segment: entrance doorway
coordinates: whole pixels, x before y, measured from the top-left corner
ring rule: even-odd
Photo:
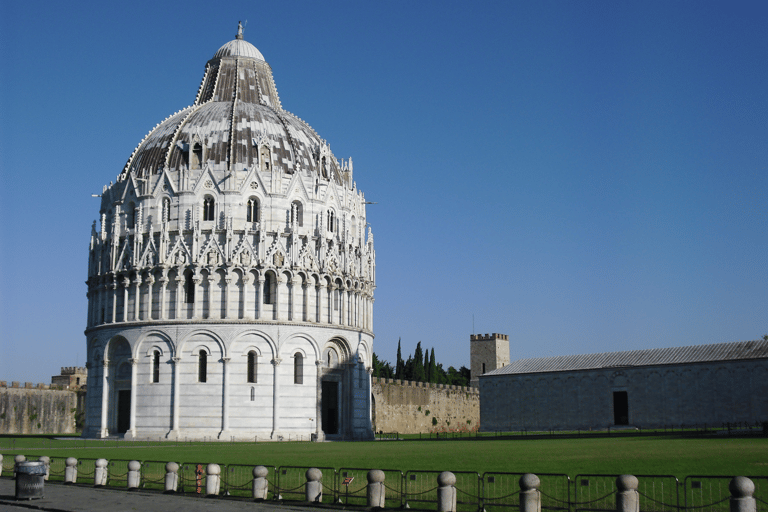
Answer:
[[[614,425],[628,425],[628,395],[626,391],[615,391],[613,394],[614,420]]]
[[[118,390],[117,427],[117,433],[123,434],[129,430],[130,426],[131,390]]]
[[[338,434],[338,415],[339,411],[338,404],[338,396],[339,382],[331,381],[322,381],[321,399],[322,403],[322,430],[327,435],[334,435]]]

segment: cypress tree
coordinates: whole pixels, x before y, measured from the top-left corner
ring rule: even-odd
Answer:
[[[423,353],[420,340],[417,344],[415,352],[413,358],[413,373],[411,379],[418,382],[423,382],[425,378],[424,363],[424,358]]]
[[[425,350],[424,355],[425,382],[428,382],[426,383],[432,382],[431,380],[430,365],[430,357],[429,350]]]
[[[401,341],[399,337],[398,342],[397,354],[396,365],[395,378],[401,380],[405,378],[405,366],[402,358],[401,349]]]
[[[435,358],[434,347],[431,349],[429,373],[430,377],[429,382],[438,383],[438,375],[436,362]]]

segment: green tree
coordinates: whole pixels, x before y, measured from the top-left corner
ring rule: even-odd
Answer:
[[[389,362],[379,359],[376,353],[373,353],[372,361],[373,367],[373,375],[378,378],[394,378],[394,370],[392,366]]]
[[[438,383],[438,377],[435,357],[434,346],[431,350],[429,370],[429,382]]]
[[[397,379],[405,379],[405,366],[402,358],[401,347],[401,341],[399,337],[398,341],[397,356],[396,362],[395,377]]]
[[[424,360],[424,356],[420,340],[416,347],[413,358],[413,368],[411,380],[418,382],[424,382],[425,378]]]
[[[431,382],[430,365],[430,355],[428,350],[424,350],[424,360],[425,378],[425,382]]]

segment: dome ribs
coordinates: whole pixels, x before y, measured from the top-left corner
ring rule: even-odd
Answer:
[[[194,105],[197,105],[203,102],[202,99],[204,97],[204,93],[206,89],[206,85],[211,71],[212,66],[207,62],[203,78],[199,87],[198,92],[195,99]]]
[[[166,154],[164,161],[164,167],[169,169],[170,165],[171,156],[176,145],[177,140],[182,128],[186,123],[190,116],[199,109],[199,105],[195,106],[187,107],[189,111],[180,122],[177,126],[170,141]]]
[[[235,139],[236,121],[235,115],[238,99],[238,90],[239,82],[238,78],[239,72],[239,59],[235,59],[235,77],[232,94],[232,105],[229,118],[230,122],[229,147],[228,170],[231,171],[235,168],[236,163],[235,159],[236,155],[235,156],[236,137]]]

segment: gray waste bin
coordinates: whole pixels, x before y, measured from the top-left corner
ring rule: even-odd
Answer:
[[[15,495],[15,499],[38,499],[44,497],[44,480],[46,472],[46,468],[44,462],[34,461],[16,463],[15,470],[16,474]]]

